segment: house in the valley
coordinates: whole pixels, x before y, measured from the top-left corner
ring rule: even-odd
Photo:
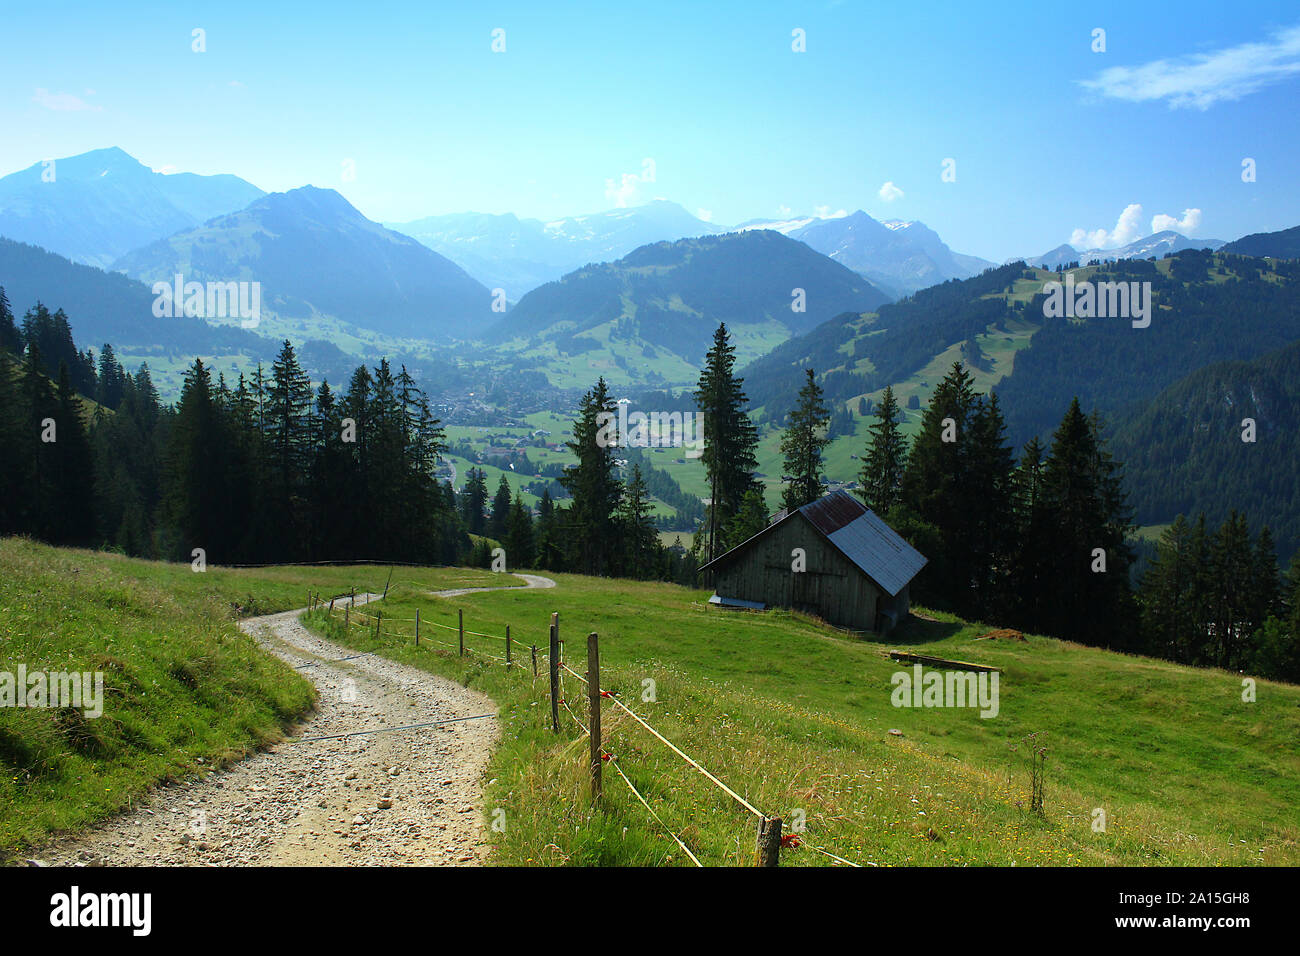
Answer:
[[[765,529],[700,568],[715,575],[715,593],[709,602],[720,606],[759,609],[783,607],[811,613],[837,626],[854,630],[888,631],[907,615],[910,604],[909,583],[928,561],[852,494],[838,490],[791,513],[779,513]]]

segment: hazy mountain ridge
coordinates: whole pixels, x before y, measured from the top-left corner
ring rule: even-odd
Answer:
[[[1300,225],[1288,229],[1267,233],[1257,233],[1248,235],[1225,245],[1219,251],[1224,253],[1275,258],[1300,258]]]
[[[243,329],[210,325],[200,319],[182,316],[158,318],[153,311],[155,296],[148,285],[121,274],[82,264],[35,246],[0,238],[0,287],[4,288],[19,323],[25,311],[41,301],[52,311],[62,308],[70,318],[78,346],[98,349],[106,342],[133,351],[156,350],[162,353],[203,354],[242,352],[256,356],[272,354],[269,341]]]
[[[1193,239],[1171,230],[1165,230],[1138,239],[1114,249],[1099,249],[1079,250],[1069,244],[1063,244],[1039,256],[1022,258],[1026,263],[1039,268],[1056,269],[1073,261],[1085,265],[1093,261],[1108,262],[1123,259],[1145,259],[1154,256],[1158,258],[1187,249],[1202,249],[1217,250],[1225,244],[1222,240],[1210,239]]]
[[[188,281],[260,281],[264,307],[285,318],[311,320],[319,313],[386,334],[434,339],[466,338],[477,334],[492,314],[490,291],[450,261],[412,239],[368,220],[336,191],[308,186],[282,193],[269,194],[241,210],[135,250],[116,261],[112,267],[144,281],[168,281],[179,272]]]
[[[166,175],[155,172],[114,146],[54,161],[50,168],[42,162],[0,179],[0,236],[38,246],[78,262],[107,267],[114,260],[134,248],[197,225],[213,217],[242,208],[265,194],[262,190],[233,175],[202,176],[190,173]]]
[[[658,243],[642,247],[615,262],[587,266],[526,295],[489,334],[492,341],[540,337],[569,338],[611,323],[618,337],[635,337],[650,346],[666,350],[697,363],[719,322],[734,324],[777,323],[791,334],[808,330],[830,316],[850,308],[869,309],[884,303],[888,298],[865,279],[797,241],[772,232],[754,231]],[[794,288],[805,290],[806,310],[798,313],[792,309]]]
[[[517,301],[533,289],[591,263],[613,261],[648,243],[712,234],[721,230],[694,216],[675,203],[659,199],[641,206],[616,209],[544,222],[536,219],[521,219],[512,214],[463,213],[434,216],[403,223],[385,223],[389,228],[411,237],[462,266],[467,272],[491,289],[503,288],[509,301]]]

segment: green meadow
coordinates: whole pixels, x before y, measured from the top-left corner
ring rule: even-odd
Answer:
[[[1294,865],[1300,861],[1300,688],[1260,681],[1255,702],[1242,701],[1242,675],[1184,667],[1030,635],[1024,640],[983,637],[991,628],[940,615],[914,620],[883,643],[836,631],[796,613],[723,612],[705,607],[709,592],[662,584],[554,575],[557,589],[513,589],[440,599],[405,585],[390,592],[378,641],[369,627],[316,614],[309,623],[354,648],[378,652],[480,688],[501,706],[502,738],[489,769],[485,814],[504,810],[505,832],[493,832],[496,864],[691,865],[665,828],[677,833],[705,865],[749,865],[753,854],[754,818],[611,704],[603,708],[604,745],[662,820],[658,824],[607,763],[602,801],[593,807],[588,790],[585,688],[565,674],[560,735],[551,732],[545,660],[535,680],[528,644],[546,652],[549,614],[558,611],[566,663],[585,674],[587,633],[600,634],[602,685],[763,812],[805,822],[804,846],[783,851],[783,865],[835,865],[812,845],[862,865]],[[974,709],[902,708],[891,705],[892,675],[911,668],[888,659],[892,648],[1001,667],[998,716],[986,720]],[[1048,749],[1044,814],[1030,812],[1029,734]],[[458,656],[456,611],[465,613],[467,657]],[[503,666],[505,625],[511,625],[516,667]],[[415,647],[412,620],[420,609],[423,643]]]
[[[66,711],[0,708],[0,854],[11,860],[56,831],[83,827],[129,807],[154,784],[209,772],[278,739],[313,706],[311,684],[261,650],[235,626],[240,617],[303,606],[310,590],[325,596],[390,587],[388,598],[344,622],[317,610],[306,623],[356,650],[374,651],[480,689],[500,706],[501,737],[485,776],[484,822],[503,821],[490,861],[504,865],[691,865],[674,832],[705,865],[750,865],[755,818],[607,700],[603,706],[604,795],[594,804],[589,793],[586,691],[565,673],[560,734],[552,732],[545,657],[550,614],[558,611],[566,663],[585,674],[587,633],[599,633],[602,685],[756,807],[797,827],[801,845],[782,851],[782,865],[837,865],[824,851],[861,865],[1297,865],[1300,856],[1300,688],[1260,680],[1253,703],[1243,700],[1242,675],[1133,657],[1031,635],[1022,640],[940,614],[914,619],[883,643],[838,631],[797,613],[720,612],[707,607],[708,592],[664,584],[556,575],[553,590],[516,587],[440,600],[431,591],[457,587],[517,585],[519,579],[478,570],[373,567],[191,568],[6,539],[0,543],[0,640],[8,670],[103,670],[107,685],[104,717],[82,721]],[[1000,667],[998,715],[985,720],[977,709],[894,707],[892,676],[910,668],[887,657],[891,648]],[[1030,811],[1030,734],[1047,750],[1044,813]],[[465,611],[467,656],[457,654],[456,611]],[[615,764],[649,802],[658,820],[633,796]],[[506,624],[511,627],[513,668],[504,667]],[[413,643],[415,610],[422,618],[421,644]],[[385,614],[378,639],[367,614]],[[530,645],[539,648],[540,674],[534,678]]]

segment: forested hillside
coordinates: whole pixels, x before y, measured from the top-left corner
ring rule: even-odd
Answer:
[[[1023,263],[1013,263],[965,280],[952,280],[923,290],[899,302],[883,305],[873,314],[842,313],[804,335],[788,341],[746,367],[743,372],[755,405],[784,410],[793,405],[807,366],[816,369],[829,402],[834,403],[899,382],[950,346],[984,333],[990,325],[1019,316],[1020,306],[1002,297],[1025,272]]]
[[[1026,349],[1017,356],[1013,372],[997,388],[1006,412],[1009,438],[1018,445],[1035,435],[1043,437],[1053,425],[1053,410],[1077,395],[1086,407],[1109,417],[1127,416],[1177,380],[1203,367],[1227,359],[1252,359],[1300,339],[1300,263],[1257,259],[1187,250],[1160,261],[1126,260],[1091,269],[1075,269],[1075,280],[1151,282],[1154,305],[1150,328],[1134,328],[1126,319],[1094,319],[1044,318],[1040,295],[1027,308],[1043,324]]]
[[[1254,360],[1216,363],[1187,376],[1154,397],[1136,416],[1124,419],[1114,431],[1115,453],[1127,463],[1127,483],[1138,524],[1168,523],[1175,515],[1203,512],[1214,524],[1224,521],[1234,509],[1243,513],[1254,526],[1269,525],[1283,561],[1300,547],[1300,384],[1300,341]]]

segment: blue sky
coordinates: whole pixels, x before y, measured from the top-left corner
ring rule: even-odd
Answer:
[[[116,144],[155,169],[235,173],[270,191],[310,184],[336,188],[372,219],[391,221],[470,210],[552,218],[664,197],[726,225],[753,218],[862,208],[878,218],[920,219],[957,250],[996,259],[1042,251],[1072,239],[1109,245],[1150,232],[1153,218],[1166,215],[1194,237],[1226,239],[1300,224],[1300,6],[1293,1],[1238,3],[888,3],[403,4],[130,3],[9,4],[0,38],[0,175],[55,157]],[[1242,183],[1242,160],[1256,160],[1257,181]],[[205,30],[206,53],[192,52],[193,29]],[[1105,29],[1106,52],[1092,52],[1094,28]],[[956,182],[940,180],[946,158],[955,159]],[[791,50],[794,29],[805,31],[806,53]],[[505,53],[491,51],[496,28],[505,30]],[[654,182],[641,178],[647,157],[654,162]]]

